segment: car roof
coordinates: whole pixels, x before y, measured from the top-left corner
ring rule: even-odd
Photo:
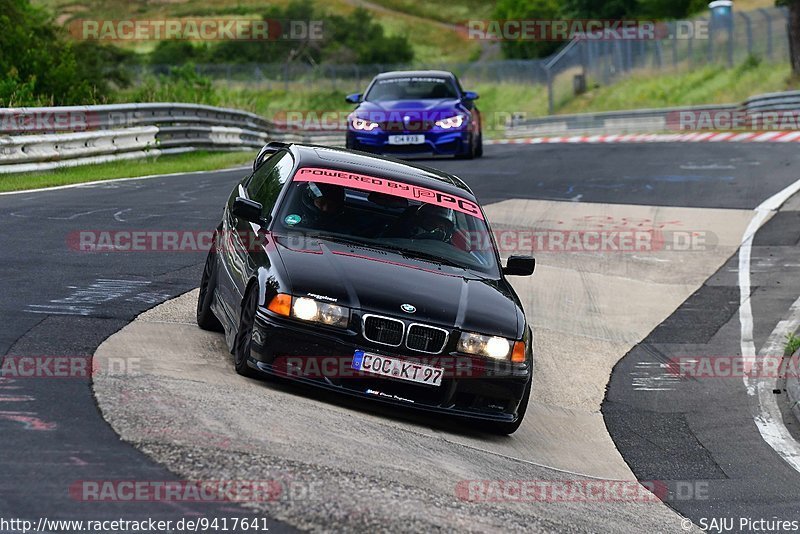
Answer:
[[[404,182],[422,187],[430,187],[446,193],[456,194],[469,200],[476,201],[474,194],[466,184],[458,177],[433,168],[392,158],[339,148],[304,144],[292,144],[288,147],[296,159],[298,166],[314,166],[376,176]]]
[[[384,72],[377,75],[374,79],[382,79],[398,77],[415,76],[431,76],[451,78],[455,78],[455,76],[452,72],[440,70],[411,70],[407,71],[396,71]]]

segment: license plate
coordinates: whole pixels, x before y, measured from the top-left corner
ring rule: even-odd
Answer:
[[[392,135],[388,136],[388,143],[392,145],[400,145],[421,144],[425,142],[425,136],[420,134],[421,135]]]
[[[394,378],[400,380],[436,386],[440,386],[442,381],[443,369],[376,354],[356,350],[352,364],[353,369],[370,374]]]

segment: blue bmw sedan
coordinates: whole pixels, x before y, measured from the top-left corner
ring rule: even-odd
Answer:
[[[478,93],[463,90],[459,81],[454,74],[444,71],[397,71],[379,74],[372,80],[364,94],[351,94],[346,97],[347,102],[357,104],[356,108],[347,118],[347,148],[378,154],[409,155],[420,154],[449,155],[469,159],[482,156],[481,115],[474,101],[478,99]]]

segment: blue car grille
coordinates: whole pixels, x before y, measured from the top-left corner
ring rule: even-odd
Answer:
[[[393,133],[402,132],[425,132],[432,129],[435,121],[429,120],[410,120],[406,122],[396,121],[389,121],[379,122],[381,129],[387,132]]]

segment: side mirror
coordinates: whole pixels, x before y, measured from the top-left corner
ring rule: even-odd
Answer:
[[[263,208],[262,204],[242,197],[237,197],[234,201],[230,212],[236,217],[243,219],[249,222],[257,224],[261,226],[267,226],[269,221],[262,217]]]
[[[518,276],[528,276],[532,275],[535,269],[535,258],[528,256],[510,256],[507,261],[507,265],[503,268],[503,272],[505,275]]]
[[[465,91],[463,97],[466,100],[476,100],[479,98],[479,94],[475,92],[471,91]]]
[[[362,94],[360,93],[356,93],[354,94],[350,94],[345,97],[345,101],[349,103],[356,104],[360,103],[361,101]]]

